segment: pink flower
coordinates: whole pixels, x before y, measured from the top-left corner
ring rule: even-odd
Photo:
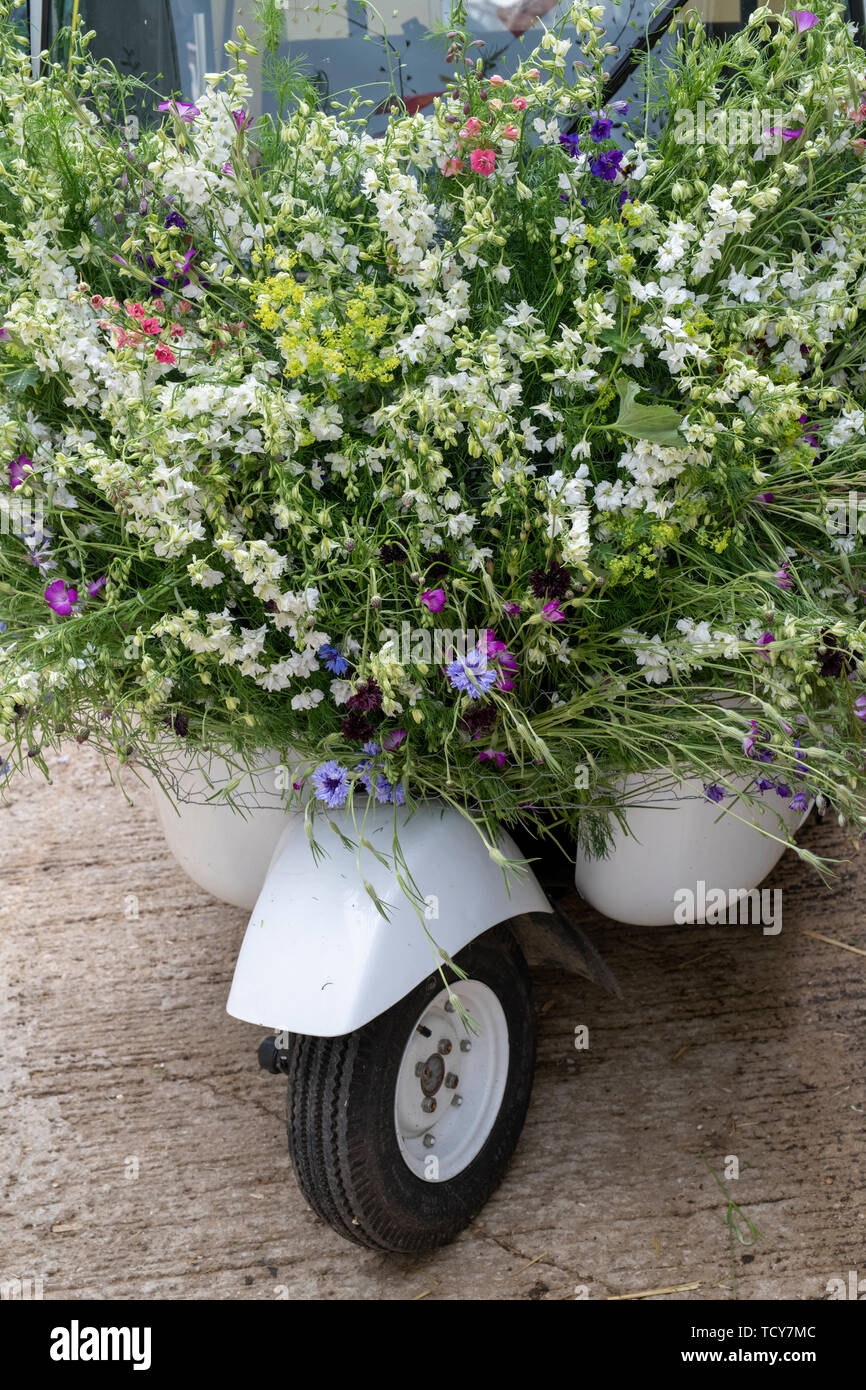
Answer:
[[[172,364],[176,362],[176,356],[168,346],[163,344],[158,344],[155,349],[155,356],[156,360],[162,363],[167,363]]]
[[[85,587],[86,587],[90,596],[94,598],[107,583],[107,577],[103,575],[94,581],[86,581]]]
[[[68,588],[62,579],[54,580],[46,589],[44,596],[50,607],[57,613],[61,615],[69,615],[72,610],[72,605],[78,601],[77,591],[73,588]]]
[[[795,21],[798,32],[803,32],[809,29],[818,23],[818,19],[814,12],[794,10],[789,12]]]
[[[237,129],[238,133],[242,132],[245,126],[251,118],[249,114],[242,108],[233,109],[231,114]]]
[[[519,131],[513,124],[509,124],[501,131],[502,138],[511,141],[515,141],[519,139]]]
[[[408,735],[406,729],[396,729],[388,734],[384,735],[382,739],[383,748],[387,750],[392,751],[401,745]]]
[[[527,71],[526,75],[530,80],[537,81],[540,79],[540,71],[536,68],[532,68]]]
[[[511,106],[518,111],[524,111],[527,107],[528,104],[526,98],[519,96],[515,96],[511,102]]]
[[[458,158],[452,158],[447,160],[441,171],[444,177],[452,177],[462,172],[465,166],[464,161]]]
[[[161,326],[158,320],[154,317],[146,318],[141,321],[141,327],[143,332],[149,335],[154,336],[158,335],[161,331]]]
[[[128,312],[132,317],[139,321],[143,321],[147,315],[142,304],[138,302],[133,302],[127,306]]]
[[[227,176],[234,178],[235,176],[235,171],[231,161],[226,161],[222,167],[222,173]]]
[[[12,462],[8,466],[8,470],[11,489],[16,489],[24,483],[27,474],[33,471],[33,462],[29,457],[22,453]]]
[[[189,103],[177,100],[169,100],[158,104],[156,110],[163,112],[169,112],[179,116],[184,122],[189,124],[193,122],[195,116],[200,114],[200,109]]]
[[[557,598],[543,606],[542,611],[545,618],[551,622],[559,622],[564,621],[566,616],[560,609],[560,602]]]
[[[510,601],[503,603],[503,611],[506,616],[513,617],[519,615],[521,611],[521,605],[515,602]]]
[[[464,129],[460,132],[461,136],[476,136],[480,134],[481,130],[481,122],[479,118],[475,117],[469,117],[465,123]]]
[[[489,86],[498,87],[505,85],[505,80],[500,74],[495,74],[489,78]]]
[[[425,590],[421,596],[421,601],[428,609],[432,613],[438,613],[444,608],[446,601],[446,594],[444,590],[440,588]]]
[[[472,171],[478,173],[487,178],[494,172],[495,164],[495,152],[491,149],[476,149],[470,153],[470,164]]]
[[[481,762],[488,760],[492,760],[496,762],[497,768],[501,769],[506,765],[507,758],[505,753],[497,750],[490,749],[477,753],[477,760]]]
[[[792,586],[792,581],[787,573],[788,567],[788,562],[784,562],[778,571],[775,572],[773,577],[780,588],[784,590],[789,590]]]

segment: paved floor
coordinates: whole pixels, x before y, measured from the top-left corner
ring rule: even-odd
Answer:
[[[453,1247],[420,1260],[394,1259],[350,1247],[308,1211],[289,1169],[284,1134],[284,1082],[257,1071],[254,1052],[262,1031],[229,1018],[223,1009],[245,915],[210,898],[187,879],[169,856],[145,796],[129,806],[92,750],[73,746],[52,768],[53,786],[35,778],[14,784],[0,812],[0,957],[4,987],[0,1004],[0,1278],[41,1276],[47,1298],[557,1299],[645,1294],[686,1299],[728,1299],[734,1274],[738,1298],[823,1299],[829,1279],[866,1273],[866,1128],[864,1120],[865,876],[846,861],[832,891],[789,854],[771,881],[784,890],[784,927],[777,938],[738,926],[637,929],[613,925],[576,903],[582,922],[623,983],[624,1001],[549,970],[537,974],[541,1053],[530,1117],[508,1178],[478,1219]],[[801,834],[812,850],[849,856],[835,826],[811,824]],[[731,1240],[730,1214],[749,1239],[746,1217],[761,1234],[750,1246]],[[577,1053],[573,1030],[587,1024],[591,1047]],[[805,929],[861,949],[859,954],[803,933]]]

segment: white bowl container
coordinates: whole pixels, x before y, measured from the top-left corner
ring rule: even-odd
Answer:
[[[274,851],[288,817],[303,813],[302,807],[286,811],[285,805],[293,774],[275,751],[263,750],[252,770],[243,773],[238,760],[228,761],[214,753],[189,754],[175,749],[170,760],[170,796],[150,777],[153,805],[171,851],[189,877],[211,894],[235,906],[251,909],[257,900]],[[241,780],[231,792],[231,802],[209,799],[241,773]]]
[[[785,827],[796,830],[808,813],[791,809],[787,801],[770,792],[755,796],[756,805],[749,806],[728,791],[721,805],[707,799],[701,780],[690,778],[672,786],[669,774],[641,774],[625,777],[619,785],[629,831],[626,835],[614,820],[612,852],[604,859],[589,859],[578,852],[574,880],[579,893],[594,909],[619,922],[649,926],[674,924],[683,889],[695,893],[698,901],[716,888],[728,895],[757,888],[785,852]]]

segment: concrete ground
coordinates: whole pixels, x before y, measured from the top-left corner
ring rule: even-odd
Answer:
[[[832,890],[789,853],[771,878],[784,892],[783,931],[776,938],[744,926],[637,929],[612,924],[574,900],[575,912],[623,985],[623,1001],[550,969],[536,974],[540,1027],[539,1065],[529,1120],[507,1179],[481,1215],[452,1247],[418,1260],[390,1258],[348,1245],[308,1211],[289,1168],[284,1131],[285,1082],[257,1070],[254,1053],[262,1031],[226,1016],[224,1004],[246,916],[197,889],[171,859],[144,794],[130,808],[92,749],[74,746],[52,765],[52,786],[36,777],[14,783],[0,812],[0,956],[5,987],[0,1000],[0,1279],[40,1275],[46,1298],[409,1299],[731,1298],[733,1275],[739,1299],[822,1299],[830,1278],[866,1273],[866,1124],[864,1120],[864,1002],[866,995],[865,879],[834,825],[810,823],[801,838],[814,851],[845,857]],[[589,1050],[574,1050],[578,1025],[589,1026]]]

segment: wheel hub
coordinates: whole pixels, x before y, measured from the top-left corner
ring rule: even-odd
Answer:
[[[468,980],[454,987],[454,991],[479,1031],[477,1036],[468,1033],[444,988],[425,1007],[406,1046],[398,1071],[394,1109],[395,1125],[401,1154],[408,1167],[418,1176],[430,1181],[444,1181],[455,1176],[472,1162],[486,1142],[501,1107],[508,1072],[509,1050],[507,1019],[495,993],[480,981]]]

